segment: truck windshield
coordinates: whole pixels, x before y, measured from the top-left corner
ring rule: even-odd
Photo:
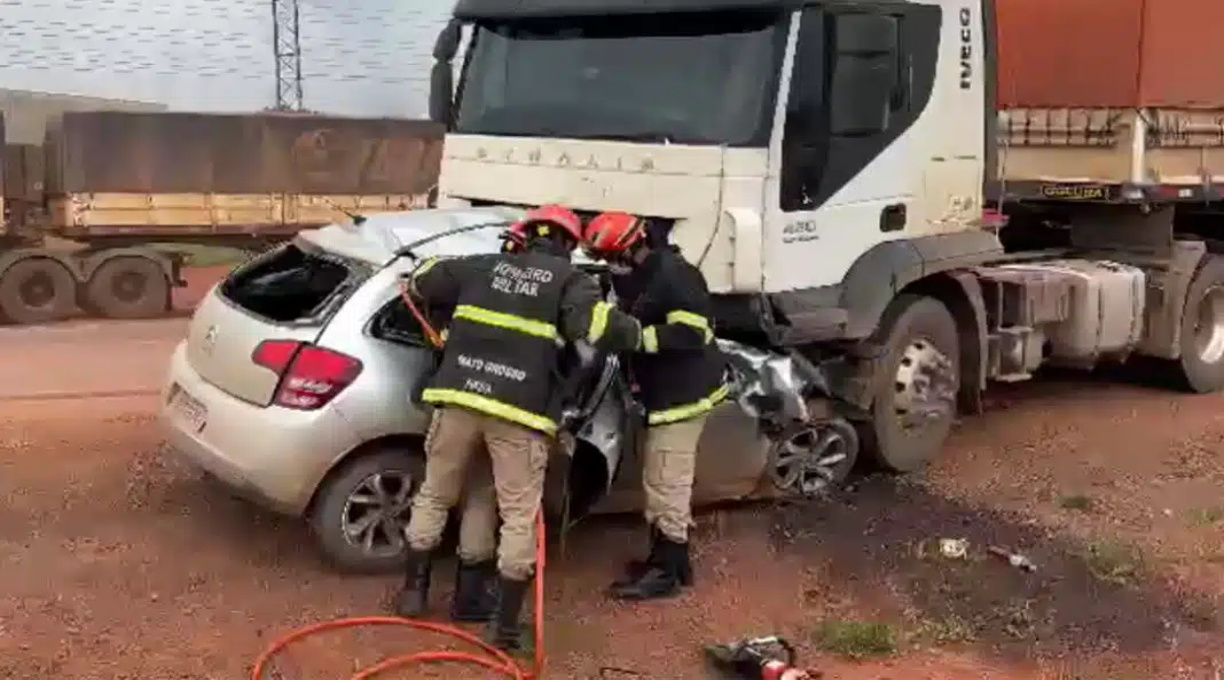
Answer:
[[[461,86],[455,133],[623,140],[665,143],[745,146],[763,146],[767,143],[786,37],[786,16],[778,13],[726,12],[719,13],[606,16],[560,19],[482,22],[476,26]]]

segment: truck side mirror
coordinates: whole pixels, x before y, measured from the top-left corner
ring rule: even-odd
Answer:
[[[449,130],[451,126],[453,115],[453,69],[451,63],[435,62],[430,73],[429,115],[432,121],[442,124]]]
[[[829,115],[830,133],[834,136],[867,136],[884,132],[888,129],[899,76],[898,34],[899,28],[897,17],[860,13],[834,14],[832,30],[834,59],[830,73]]]
[[[430,75],[429,116],[432,121],[445,125],[449,129],[452,121],[454,100],[453,61],[462,40],[462,24],[452,19],[439,33],[433,51],[434,62]]]

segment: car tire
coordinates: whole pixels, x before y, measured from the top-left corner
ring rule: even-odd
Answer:
[[[375,534],[375,550],[367,548],[362,536],[354,536],[351,532],[363,510],[357,498],[365,499],[380,482],[391,495],[399,488],[392,478],[405,480],[411,486],[406,499],[410,500],[423,479],[424,462],[421,450],[402,447],[393,447],[375,450],[344,462],[325,479],[316,493],[308,518],[318,546],[326,560],[341,573],[364,574],[388,573],[402,569],[407,551],[402,532],[409,514],[396,499],[387,507],[369,507],[364,510],[385,514],[395,513],[397,518],[383,517],[375,522],[381,527]],[[391,532],[398,531],[398,543]]]

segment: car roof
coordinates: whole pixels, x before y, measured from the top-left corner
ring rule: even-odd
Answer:
[[[500,252],[503,233],[509,225],[525,216],[526,210],[512,207],[495,206],[491,207],[431,209],[372,214],[359,224],[338,224],[300,232],[297,237],[325,251],[381,267],[387,266],[396,260],[396,251],[409,244],[450,231],[455,231],[412,249],[419,259],[434,256],[457,256]],[[576,261],[585,261],[579,252]]]
[[[488,208],[451,208],[381,213],[366,216],[360,223],[335,224],[298,233],[298,238],[326,251],[381,267],[394,260],[396,251],[413,242],[448,231],[469,229],[442,237],[413,249],[417,257],[430,257],[434,255],[467,255],[496,252],[501,244],[501,234],[510,224],[524,215],[524,211],[515,208],[492,207]]]

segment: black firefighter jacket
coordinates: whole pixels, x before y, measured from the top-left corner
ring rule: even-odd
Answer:
[[[497,254],[426,260],[411,275],[411,291],[429,307],[453,308],[440,367],[422,394],[422,400],[430,404],[461,406],[552,435],[557,431],[564,398],[561,365],[566,342],[584,340],[603,350],[616,352],[633,351],[643,340],[639,322],[603,301],[597,282],[573,266],[568,257],[538,243],[518,254]]]
[[[613,277],[613,285],[620,307],[637,318],[643,326],[643,347],[629,359],[629,368],[632,379],[639,387],[639,397],[647,411],[648,424],[652,426],[680,422],[707,413],[727,397],[728,388],[725,382],[725,359],[715,343],[711,319],[711,300],[704,278],[698,269],[684,259],[677,248],[671,246],[652,251],[644,261],[627,274]]]

